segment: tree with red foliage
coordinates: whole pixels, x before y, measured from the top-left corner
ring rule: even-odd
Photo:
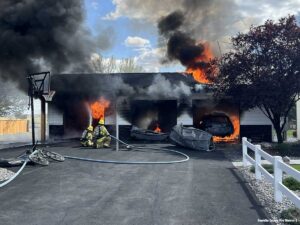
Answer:
[[[283,132],[287,119],[288,114],[295,102],[299,100],[300,86],[300,29],[294,16],[288,16],[277,21],[267,20],[263,25],[257,26],[251,26],[249,32],[244,34],[240,33],[231,39],[233,47],[232,51],[223,55],[220,59],[215,60],[211,62],[211,67],[207,70],[209,74],[215,74],[210,76],[213,82],[212,87],[215,97],[221,99],[227,96],[232,96],[234,101],[240,105],[243,110],[258,107],[271,121],[277,134],[278,143],[283,143]]]

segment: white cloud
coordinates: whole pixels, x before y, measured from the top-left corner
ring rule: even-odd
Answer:
[[[180,4],[177,4],[178,0],[177,0],[174,5],[174,0],[151,1],[139,0],[112,0],[112,1],[115,6],[115,11],[108,13],[104,18],[104,19],[113,20],[117,19],[121,17],[126,17],[134,19],[145,19],[149,21],[156,22],[158,18],[162,17],[175,10],[181,9],[180,8]],[[185,0],[179,0],[181,2]]]
[[[183,8],[186,0],[165,0],[155,1],[133,0],[111,0],[115,6],[115,10],[107,14],[104,18],[113,20],[122,17],[127,17],[133,19],[144,19],[156,23],[158,19],[176,10],[179,10]],[[242,20],[249,17],[252,18],[256,18],[258,23],[262,23],[267,19],[277,19],[281,17],[285,16],[289,14],[296,14],[300,12],[300,0],[287,0],[283,1],[275,0],[263,0],[265,1],[257,0],[248,1],[242,0],[232,0],[231,2],[237,6],[237,15],[240,14]],[[226,8],[223,9],[226,11]]]
[[[270,0],[263,1],[259,0],[254,0],[250,2],[242,0],[236,0],[239,7],[239,10],[242,16],[241,21],[245,25],[238,28],[242,30],[249,30],[249,23],[255,25],[259,25],[264,23],[268,19],[277,20],[290,14],[291,15],[300,13],[300,0],[288,0],[284,1]]]
[[[137,57],[136,55],[136,60],[140,66],[142,66],[145,71],[148,72],[158,72],[160,71],[160,67],[162,67],[160,60],[162,57],[164,53],[164,51],[160,48],[148,48],[150,49],[145,49],[142,51],[140,53]]]
[[[141,50],[137,56],[136,55],[135,60],[139,66],[140,65],[145,71],[146,72],[159,72],[163,71],[176,72],[181,72],[185,70],[180,64],[179,62],[175,62],[167,64],[164,64],[160,61],[165,57],[166,49],[167,48],[147,48],[142,50]]]
[[[124,42],[125,46],[135,48],[133,49],[137,51],[137,55],[134,58],[135,62],[140,66],[142,67],[145,72],[159,72],[164,65],[162,65],[161,60],[163,58],[166,51],[166,48],[153,48],[151,45],[149,40],[139,37],[134,36],[136,37],[129,36]]]
[[[91,5],[94,10],[98,10],[99,8],[99,2],[97,0],[93,0],[91,3]]]
[[[135,37],[129,36],[128,36],[124,42],[125,46],[130,47],[137,48],[141,48],[150,47],[150,41],[148,39],[140,38],[142,37],[133,36]]]

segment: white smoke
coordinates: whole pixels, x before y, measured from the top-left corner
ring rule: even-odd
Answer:
[[[146,95],[151,99],[168,98],[182,98],[187,97],[192,94],[191,93],[191,88],[187,85],[185,84],[181,81],[177,84],[172,83],[160,74],[156,75],[152,83],[149,87],[145,89],[140,91]]]

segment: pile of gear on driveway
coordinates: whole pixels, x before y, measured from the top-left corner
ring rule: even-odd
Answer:
[[[52,160],[62,162],[66,159],[61,155],[55,152],[50,151],[43,149],[37,148],[37,143],[31,148],[33,149],[28,150],[24,153],[20,155],[15,158],[0,158],[0,167],[7,167],[18,166],[22,165],[25,161],[44,166],[48,166],[51,159]]]

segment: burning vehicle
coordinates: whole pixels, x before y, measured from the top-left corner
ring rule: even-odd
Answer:
[[[230,135],[233,134],[234,130],[234,128],[228,116],[223,113],[216,113],[208,115],[207,115],[203,117],[203,119],[200,123],[200,127],[201,129],[206,131],[214,136],[225,137]]]

